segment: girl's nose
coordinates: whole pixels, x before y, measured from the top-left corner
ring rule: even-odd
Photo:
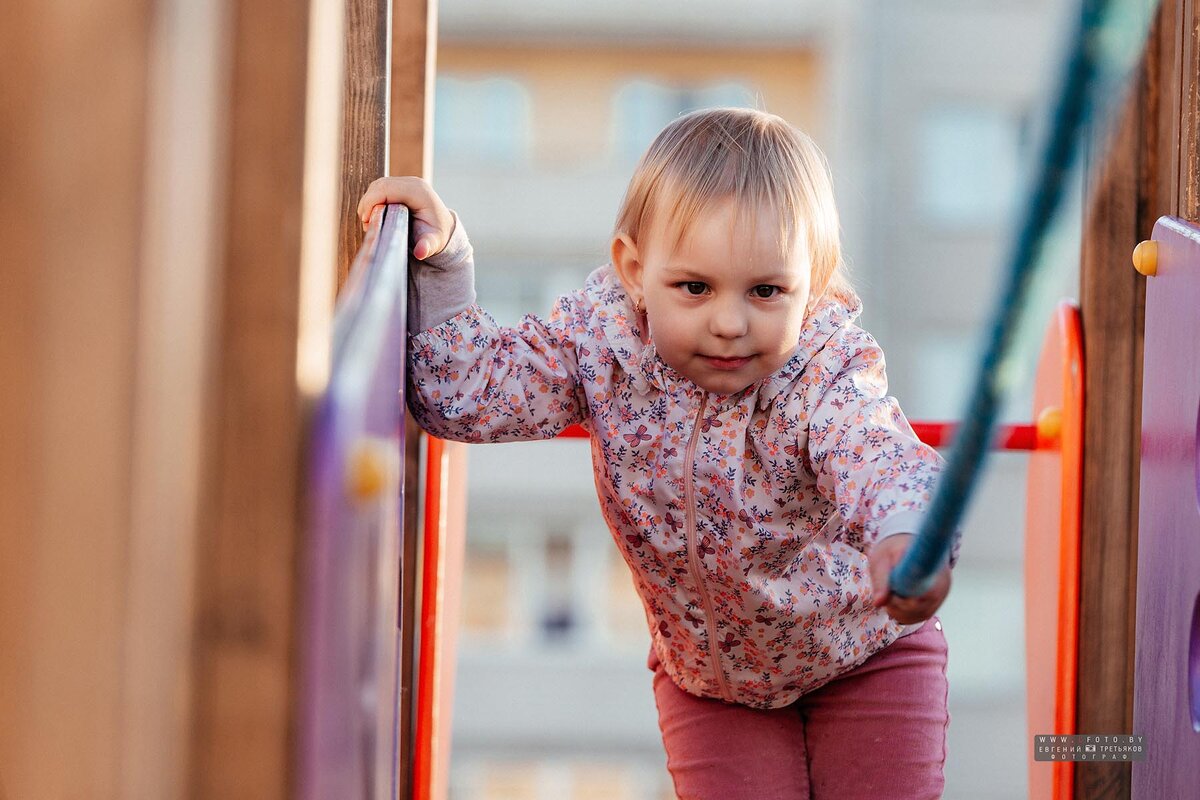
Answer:
[[[710,331],[713,335],[723,338],[736,338],[746,335],[748,328],[748,315],[747,310],[741,302],[733,301],[731,302],[717,302],[713,307],[709,322]]]

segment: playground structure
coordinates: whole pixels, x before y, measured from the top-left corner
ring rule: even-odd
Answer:
[[[378,551],[354,554],[355,574],[380,574],[386,588],[372,608],[397,611],[394,641],[342,666],[320,662],[324,637],[346,632],[345,619],[321,621],[317,573],[332,563],[322,556],[313,472],[325,452],[315,432],[339,363],[331,300],[361,248],[360,276],[386,270],[386,258],[361,269],[400,228],[380,218],[364,244],[351,209],[366,182],[379,174],[428,174],[429,87],[433,72],[435,5],[411,2],[387,7],[317,2],[301,8],[230,2],[230,52],[222,56],[217,13],[179,4],[156,16],[137,4],[110,2],[102,19],[79,14],[45,20],[17,10],[3,47],[6,127],[18,132],[0,203],[0,237],[15,268],[0,296],[6,332],[0,347],[3,448],[0,671],[0,797],[51,796],[444,796],[453,642],[444,627],[461,543],[463,445],[432,441],[411,426],[344,440],[352,515],[377,534]],[[1193,224],[1200,219],[1200,50],[1194,1],[1162,2],[1131,92],[1110,132],[1097,131],[1088,184],[1078,323],[1055,320],[1043,403],[1063,409],[1058,437],[1041,434],[1059,489],[1075,480],[1080,495],[1049,491],[1057,509],[1034,545],[1059,552],[1056,568],[1031,574],[1030,590],[1056,599],[1058,616],[1030,616],[1030,724],[1053,703],[1054,732],[1147,733],[1151,758],[1140,764],[1031,765],[1031,797],[1151,797],[1196,785],[1197,743],[1179,723],[1196,724],[1196,562],[1185,536],[1197,533],[1197,377],[1194,322],[1197,251]],[[1160,243],[1158,275],[1144,279],[1129,266],[1131,251],[1152,233]],[[117,91],[96,103],[81,76],[98,76]],[[1078,387],[1060,377],[1082,350],[1087,357]],[[355,697],[365,663],[379,693]],[[353,620],[365,631],[390,626],[384,615]],[[1082,415],[1069,413],[1065,385],[1082,404]],[[227,84],[217,80],[216,59],[228,58]],[[230,130],[227,147],[212,143],[218,125]],[[339,315],[360,295],[348,284]],[[325,678],[341,687],[329,695],[316,688]],[[110,46],[117,27],[127,48]]]

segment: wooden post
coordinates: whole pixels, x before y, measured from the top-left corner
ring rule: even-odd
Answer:
[[[1135,620],[1142,362],[1145,280],[1133,270],[1129,258],[1136,243],[1149,237],[1157,217],[1177,214],[1195,220],[1200,212],[1200,149],[1197,138],[1199,69],[1196,0],[1164,0],[1159,7],[1135,84],[1111,137],[1088,160],[1101,165],[1087,179],[1081,272],[1081,297],[1086,359],[1078,720],[1079,733],[1131,733]],[[1128,764],[1079,763],[1074,796],[1080,800],[1129,797],[1131,772]]]
[[[0,28],[0,221],[0,514],[0,795],[7,797],[121,797],[127,601],[125,589],[131,573],[130,543],[132,465],[136,443],[134,381],[138,363],[136,320],[143,218],[148,70],[152,13],[143,0],[113,0],[84,8],[65,2],[7,7]]]
[[[220,264],[222,291],[218,301],[222,321],[213,373],[213,426],[206,466],[198,552],[190,796],[284,798],[290,794],[296,695],[296,659],[298,628],[297,560],[303,545],[302,463],[311,397],[323,389],[329,354],[329,319],[335,282],[343,8],[342,0],[282,4],[235,0],[230,5],[229,123]]]
[[[363,235],[356,211],[358,201],[371,181],[384,175],[387,169],[388,127],[388,0],[349,0],[347,8],[346,64],[344,97],[341,200],[340,204],[337,284],[340,290],[363,239]]]
[[[1179,185],[1178,202],[1178,214],[1191,221],[1200,220],[1200,127],[1200,4],[1195,0],[1177,0],[1183,7],[1179,36],[1181,53],[1180,60],[1181,105],[1177,125],[1180,134],[1178,164]]]
[[[395,0],[393,7],[388,174],[396,176],[415,175],[430,178],[432,159],[432,113],[436,60],[437,0]],[[404,506],[400,610],[401,629],[400,736],[402,798],[412,798],[412,778],[414,695],[415,629],[418,591],[417,582],[418,548],[423,522],[419,510],[422,493],[421,446],[425,435],[409,414],[405,415]]]

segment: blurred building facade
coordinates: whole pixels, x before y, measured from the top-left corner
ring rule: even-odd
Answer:
[[[1039,116],[1070,10],[1064,1],[933,3],[910,0],[827,3],[751,0],[736,9],[708,0],[586,5],[557,0],[522,0],[499,7],[482,0],[444,0],[440,9],[433,182],[445,202],[459,213],[476,249],[478,299],[503,324],[515,324],[524,313],[547,314],[556,296],[579,286],[591,270],[607,261],[611,226],[634,163],[660,128],[682,111],[710,105],[741,105],[771,110],[809,133],[828,154],[835,178],[851,275],[867,307],[862,322],[887,351],[891,389],[912,419],[953,419],[972,380],[978,332],[992,306],[1003,245],[1038,136]],[[571,440],[476,447],[471,452],[466,554],[450,787],[454,798],[672,798],[646,663],[649,641],[642,609],[598,511],[587,444]],[[950,646],[951,718],[946,797],[1011,798],[1025,794],[1028,744],[1025,731],[1022,561],[1025,458],[1005,453],[996,456],[965,524],[966,540],[950,597],[940,612]],[[1018,388],[1008,416],[1029,419],[1028,386]],[[1060,291],[1070,295],[1075,272],[1059,272]],[[1030,316],[1045,318],[1053,287]]]

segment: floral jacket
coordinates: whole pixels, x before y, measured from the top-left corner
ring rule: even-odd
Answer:
[[[693,694],[765,709],[785,706],[920,626],[902,625],[869,604],[872,590],[865,551],[879,538],[916,529],[942,464],[937,452],[917,440],[894,398],[887,397],[883,353],[870,335],[852,323],[862,309],[857,297],[823,299],[806,322],[795,355],[779,371],[732,395],[707,393],[665,364],[642,335],[635,311],[611,264],[593,270],[583,288],[560,297],[546,321],[530,313],[515,328],[501,327],[474,302],[472,254],[460,223],[443,253],[414,266],[418,322],[410,322],[409,408],[424,429],[442,438],[479,443],[552,438],[576,422],[588,430],[601,509],[643,601],[655,652],[676,685]],[[957,537],[948,563],[958,561]],[[426,299],[441,294],[433,309]]]

